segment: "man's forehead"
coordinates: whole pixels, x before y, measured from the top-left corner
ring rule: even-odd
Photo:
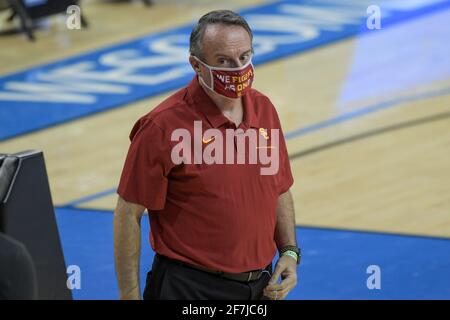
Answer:
[[[203,47],[214,55],[219,53],[224,54],[236,53],[237,51],[241,54],[252,49],[251,39],[246,29],[240,26],[219,24],[211,24],[206,27],[203,37]]]
[[[252,49],[236,48],[237,49],[221,50],[211,50],[211,54],[215,57],[232,57],[235,55],[239,56],[252,53]]]

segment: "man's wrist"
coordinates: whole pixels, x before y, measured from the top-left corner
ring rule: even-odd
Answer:
[[[301,258],[301,250],[300,248],[296,246],[295,246],[290,245],[282,247],[279,251],[279,255],[282,256],[289,256],[296,260],[297,264],[300,264]]]
[[[298,255],[293,251],[289,250],[284,252],[280,255],[282,256],[286,256],[290,257],[294,259],[297,264],[298,260]]]

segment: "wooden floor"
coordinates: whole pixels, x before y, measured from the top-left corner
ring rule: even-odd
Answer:
[[[450,73],[436,81],[421,82],[375,96],[342,102],[344,84],[351,82],[353,63],[361,40],[353,38],[269,63],[257,67],[255,87],[269,96],[277,107],[285,131],[288,135],[288,147],[296,183],[292,189],[295,199],[297,225],[302,225],[450,237],[450,91]],[[75,200],[116,186],[129,143],[128,134],[136,119],[150,110],[172,92],[127,105],[123,107],[12,139],[0,143],[0,152],[14,152],[26,149],[42,149],[45,155],[53,198],[55,205],[63,205]],[[0,66],[0,73],[4,74],[137,37],[190,22],[205,12],[219,7],[214,1],[199,1],[195,6],[172,1],[145,9],[139,1],[131,5],[123,3],[113,5],[96,1],[85,2],[84,10],[87,17],[92,16],[90,29],[82,32],[69,32],[60,27],[56,18],[48,29],[37,33],[38,42],[29,43],[21,34],[0,39],[0,45],[18,50],[0,50],[0,61],[7,62]],[[82,204],[84,208],[113,209],[115,202],[115,194]],[[366,108],[377,110],[330,123],[323,121]],[[243,8],[263,1],[229,1],[230,8]],[[401,62],[404,57],[395,53],[390,56],[392,66]],[[125,7],[130,11],[125,17],[121,15]],[[322,122],[319,130],[311,126]]]

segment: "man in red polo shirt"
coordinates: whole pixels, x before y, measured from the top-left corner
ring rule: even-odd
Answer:
[[[116,269],[121,299],[139,299],[140,219],[147,208],[151,226],[150,242],[156,253],[152,268],[147,277],[144,299],[284,299],[297,283],[296,269],[301,256],[296,242],[293,200],[289,190],[293,182],[287,151],[276,110],[268,98],[251,87],[254,75],[252,62],[252,32],[244,19],[232,11],[220,10],[204,15],[193,30],[190,39],[190,63],[197,74],[188,86],[178,91],[136,122],[130,134],[131,143],[118,188],[119,197],[114,217],[114,240]],[[278,248],[280,255],[272,275],[272,262]]]

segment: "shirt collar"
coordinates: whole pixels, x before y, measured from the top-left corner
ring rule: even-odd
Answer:
[[[259,124],[258,117],[256,113],[254,102],[255,100],[253,94],[254,93],[250,90],[248,93],[243,96],[244,115],[243,119],[243,123],[249,128],[259,128]]]
[[[190,103],[195,109],[203,114],[212,127],[217,128],[229,122],[229,121],[215,104],[213,100],[209,97],[199,83],[197,75],[194,77],[187,88],[189,100]],[[258,128],[257,118],[250,92],[243,96],[243,102],[244,112],[243,121],[241,125],[245,128]]]

